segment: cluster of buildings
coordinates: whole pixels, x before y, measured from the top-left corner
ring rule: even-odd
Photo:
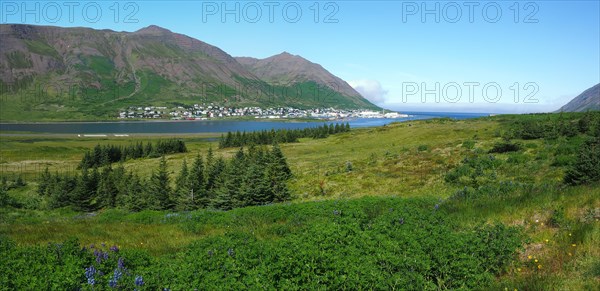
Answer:
[[[201,104],[196,104],[187,107],[181,106],[170,108],[165,107],[149,106],[141,107],[133,106],[119,112],[118,119],[160,119],[183,120],[205,120],[213,118],[234,117],[249,117],[270,119],[289,118],[313,118],[334,120],[338,119],[355,118],[397,118],[408,117],[408,115],[392,112],[365,110],[349,110],[329,108],[307,109],[300,109],[289,107],[268,108],[252,107],[225,107],[217,105],[211,103],[210,105]]]

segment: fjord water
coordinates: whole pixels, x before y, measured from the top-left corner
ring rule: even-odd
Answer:
[[[481,113],[461,113],[409,112],[409,117],[395,119],[373,118],[361,118],[337,121],[310,122],[306,121],[288,121],[276,120],[254,121],[224,120],[178,121],[131,121],[109,122],[68,122],[46,123],[0,123],[0,132],[23,132],[65,134],[129,134],[140,133],[145,134],[176,133],[215,133],[233,131],[255,131],[275,129],[299,129],[318,126],[324,123],[343,123],[348,122],[352,128],[381,126],[393,122],[437,118],[444,117],[458,119],[476,118],[489,115]]]

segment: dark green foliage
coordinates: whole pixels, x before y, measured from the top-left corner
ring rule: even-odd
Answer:
[[[154,209],[163,210],[167,209],[171,209],[174,207],[174,203],[172,195],[172,191],[170,183],[170,178],[168,173],[166,160],[163,155],[160,161],[158,169],[152,173],[149,183],[148,195],[153,202],[154,200]]]
[[[596,137],[586,141],[580,150],[574,165],[569,168],[566,173],[564,179],[565,183],[572,185],[584,184],[600,180],[600,138]]]
[[[324,125],[312,128],[298,129],[291,129],[267,130],[252,132],[229,132],[225,135],[222,135],[219,142],[219,148],[236,147],[241,147],[251,145],[268,145],[276,143],[290,143],[297,142],[299,138],[325,138],[329,135],[349,131],[350,127],[347,122],[346,125],[340,124],[336,124]]]
[[[421,290],[456,289],[488,289],[496,276],[502,275],[515,259],[523,238],[519,229],[498,224],[462,228],[448,219],[443,206],[438,209],[434,206],[436,201],[421,199],[363,198],[349,201],[329,201],[238,209],[228,213],[205,211],[182,213],[147,213],[149,223],[167,223],[192,231],[208,225],[230,227],[226,233],[202,237],[173,255],[152,257],[146,251],[94,246],[81,246],[74,240],[46,246],[18,246],[0,235],[0,286],[13,290],[33,289],[38,290],[100,290],[109,289],[109,281],[114,278],[115,269],[123,274],[115,283],[116,289],[129,290],[137,289],[148,290],[187,290],[280,289],[284,290],[315,289],[347,290],[398,289]],[[248,221],[271,225],[267,230],[267,240],[264,234],[257,234],[243,225],[252,225]],[[92,265],[95,269],[93,285],[89,282],[86,272]],[[144,285],[135,285],[136,276]],[[124,222],[129,218],[116,218]]]
[[[76,210],[85,212],[92,211],[99,209],[101,205],[97,199],[96,194],[96,190],[98,186],[98,172],[96,167],[91,170],[84,168],[81,173],[76,182],[75,186],[73,190],[70,194],[70,203]]]
[[[501,161],[497,159],[492,155],[478,155],[471,157],[464,158],[459,166],[449,171],[445,176],[445,181],[456,185],[477,187],[491,181],[496,180],[496,169],[501,163]]]
[[[206,208],[209,204],[209,198],[207,188],[206,178],[205,174],[206,172],[204,162],[201,156],[198,154],[193,163],[186,182],[186,191],[189,191],[189,196],[193,203],[192,208],[196,207]]]
[[[37,192],[42,196],[48,196],[48,207],[53,208],[71,206],[78,211],[93,211],[103,208],[113,208],[118,207],[136,211],[147,209],[164,210],[168,209],[193,210],[200,208],[215,208],[224,210],[253,205],[260,205],[290,200],[290,194],[286,183],[293,175],[279,146],[275,145],[269,149],[252,147],[246,152],[241,148],[232,160],[226,160],[221,157],[215,158],[211,148],[208,152],[206,162],[199,154],[190,168],[185,160],[173,183],[167,168],[166,158],[161,158],[159,165],[148,181],[142,180],[134,173],[125,170],[122,164],[114,170],[110,165],[100,169],[83,167],[79,174],[51,174],[47,169],[42,173]]]
[[[4,188],[6,187],[0,187],[0,207],[4,207],[9,205],[10,203],[10,198],[8,194],[8,191]]]
[[[493,147],[489,151],[489,153],[502,153],[519,151],[521,149],[521,145],[518,143],[513,143],[509,141],[505,141],[501,142],[495,143]]]
[[[541,114],[523,115],[519,120],[512,123],[511,137],[524,139],[527,140],[544,138],[547,139],[555,139],[559,137],[573,137],[579,134],[586,134],[592,136],[597,136],[596,132],[600,130],[600,112],[587,112],[584,114],[579,113],[567,114],[562,113],[553,115]]]
[[[124,147],[112,145],[96,145],[93,150],[85,153],[79,165],[80,168],[90,168],[108,165],[114,163],[131,159],[136,159],[146,157],[154,158],[169,154],[188,152],[185,144],[182,140],[176,139],[169,139],[167,140],[158,140],[155,144],[148,142],[144,148],[141,142]]]

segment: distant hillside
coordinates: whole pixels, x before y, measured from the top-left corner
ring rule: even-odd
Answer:
[[[246,63],[242,64],[221,49],[193,38],[156,26],[150,26],[134,32],[119,32],[86,28],[63,28],[59,27],[5,24],[0,26],[1,41],[0,50],[1,120],[86,119],[109,118],[114,116],[119,108],[135,105],[150,105],[187,104],[209,102],[233,106],[289,106],[300,107],[375,108],[344,81],[332,75],[320,66],[297,56],[292,57],[303,62],[290,63],[284,58],[273,57],[270,63],[275,68],[292,66],[289,71],[277,70],[269,74],[249,67]],[[294,65],[301,71],[301,75],[295,73]],[[287,82],[273,82],[273,80],[284,80]],[[307,66],[314,68],[306,71]]]
[[[582,93],[573,99],[568,103],[560,108],[557,112],[583,112],[593,110],[600,110],[600,83],[586,90]]]
[[[282,84],[293,84],[316,83],[316,87],[322,91],[320,97],[325,99],[335,91],[353,100],[354,103],[360,104],[364,107],[372,107],[372,105],[347,83],[329,72],[320,65],[309,61],[297,55],[293,55],[286,52],[263,59],[258,59],[247,57],[237,57],[236,60],[261,79],[273,85]]]

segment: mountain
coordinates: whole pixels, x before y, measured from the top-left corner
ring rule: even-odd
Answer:
[[[352,99],[356,103],[361,104],[365,107],[369,107],[372,105],[365,102],[366,100],[346,82],[332,74],[325,69],[320,65],[309,61],[297,55],[293,55],[286,52],[263,59],[259,59],[248,57],[237,57],[236,60],[261,79],[272,85],[285,84],[302,84],[308,82],[315,83],[320,90],[331,90],[335,92],[339,92],[347,97]]]
[[[298,56],[273,56],[268,63],[274,68],[291,67],[269,73],[262,64],[264,60],[256,60],[257,68],[248,65],[248,61],[241,62],[219,48],[193,38],[153,25],[134,32],[120,32],[77,27],[73,28],[8,24],[2,24],[0,28],[0,73],[1,99],[0,120],[84,119],[106,118],[113,117],[119,109],[131,106],[208,103],[232,106],[288,106],[299,107],[376,108],[345,83],[321,67]],[[286,80],[277,84],[276,80]],[[293,66],[298,66],[297,72]]]
[[[586,90],[582,93],[573,99],[568,103],[560,108],[557,112],[583,112],[593,110],[600,110],[600,83]]]

